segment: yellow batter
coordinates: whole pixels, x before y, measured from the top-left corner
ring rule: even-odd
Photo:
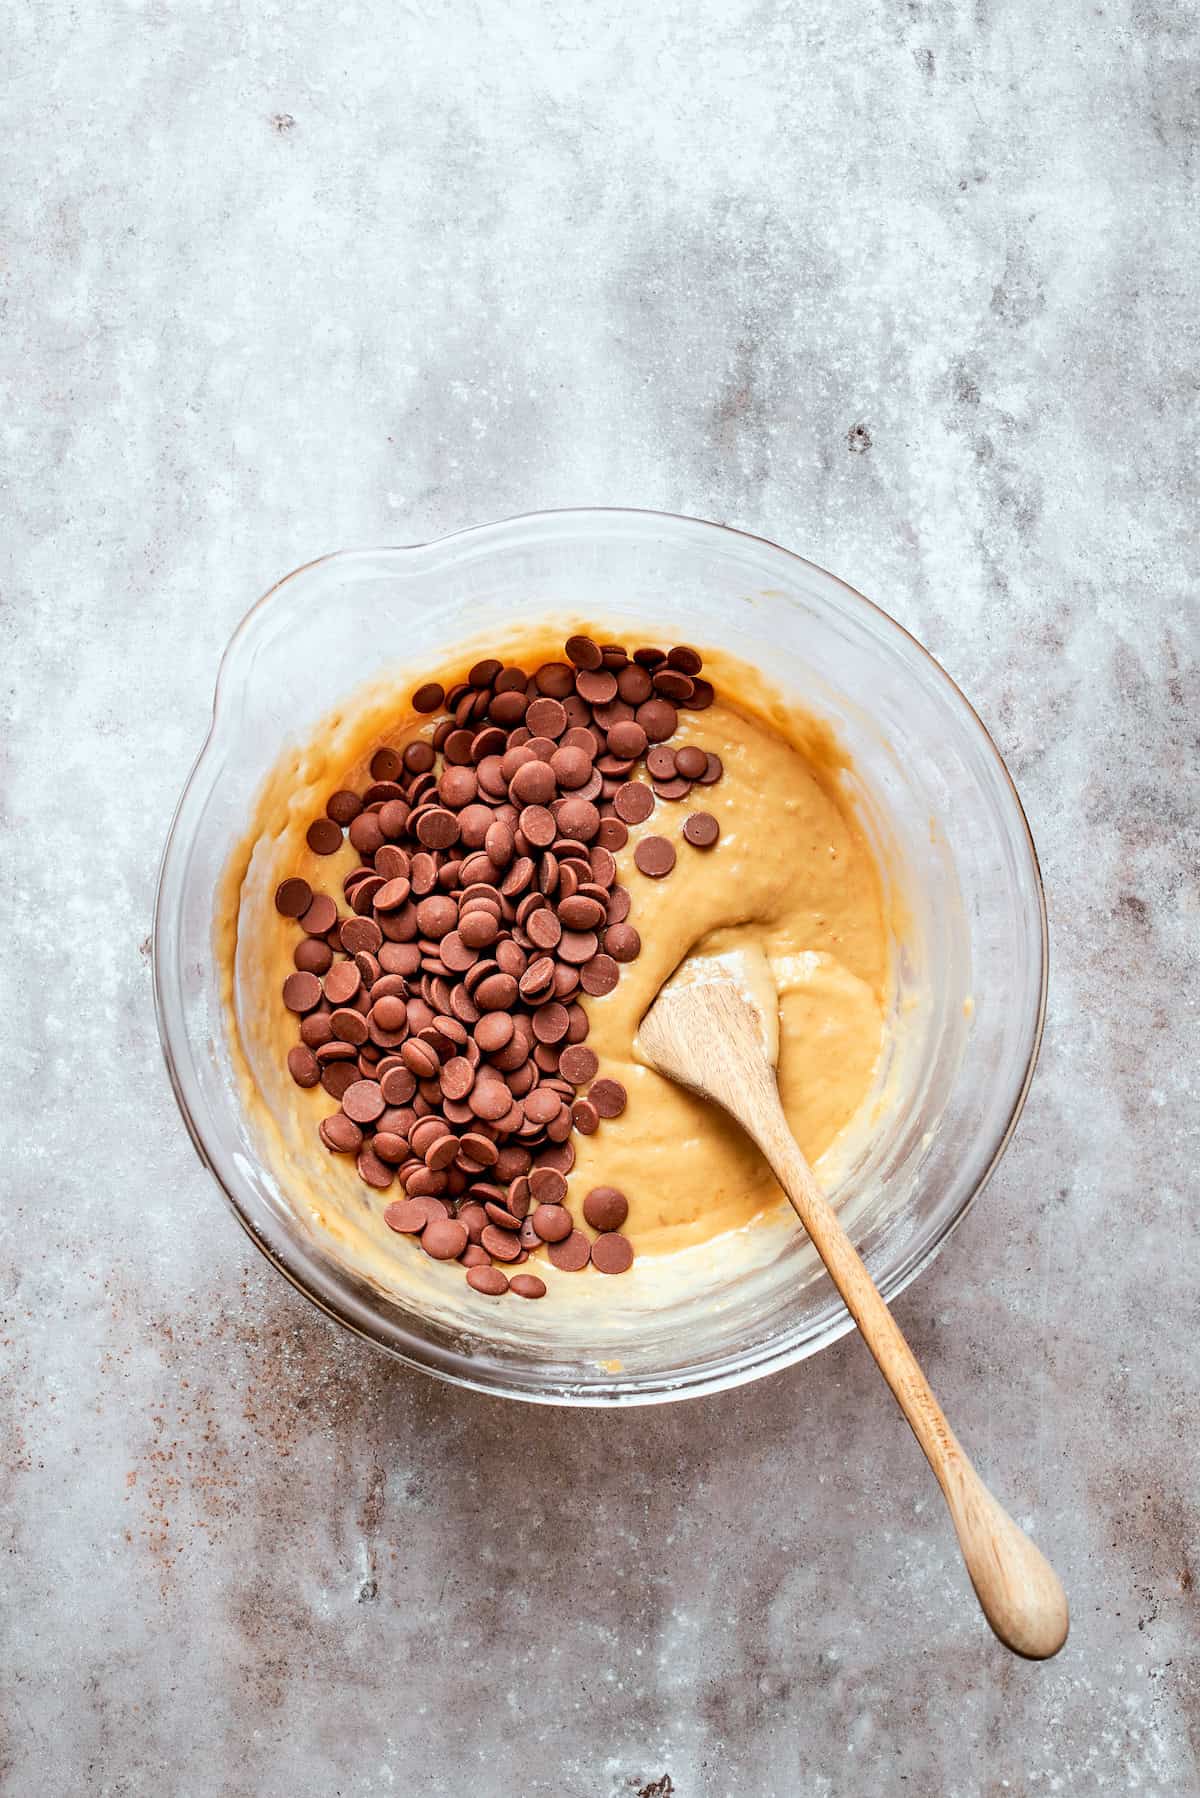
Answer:
[[[692,741],[722,757],[724,776],[681,803],[662,802],[615,857],[643,948],[609,996],[584,999],[601,1075],[621,1080],[630,1095],[625,1113],[590,1137],[572,1135],[577,1159],[567,1199],[582,1229],[582,1198],[592,1184],[615,1184],[629,1197],[628,1233],[640,1258],[666,1256],[774,1214],[787,1205],[756,1150],[722,1114],[633,1060],[634,1032],[664,980],[696,944],[723,949],[745,939],[760,943],[772,965],[780,995],[780,1087],[789,1119],[808,1157],[815,1162],[866,1117],[881,1058],[889,999],[892,946],[878,868],[846,791],[844,757],[826,725],[781,706],[755,671],[724,656],[705,656],[718,700],[703,713],[682,712],[674,749]],[[367,785],[366,764],[377,747],[431,734],[432,722],[412,715],[407,699],[420,681],[437,676],[449,684],[481,651],[476,647],[457,668],[423,668],[329,721],[304,752],[287,758],[268,783],[249,831],[232,856],[220,907],[217,942],[247,1105],[283,1188],[310,1207],[313,1222],[362,1262],[368,1244],[384,1284],[428,1277],[462,1279],[461,1270],[436,1268],[408,1240],[391,1237],[379,1219],[391,1193],[370,1192],[356,1177],[352,1158],[328,1156],[317,1140],[317,1122],[337,1107],[323,1090],[295,1087],[283,1065],[298,1028],[278,996],[300,933],[270,903],[275,884],[286,875],[300,875],[342,903],[341,876],[359,860],[347,842],[334,857],[317,857],[306,847],[304,832],[335,787]],[[529,669],[560,654],[573,623],[497,645],[496,653]],[[676,870],[665,880],[648,880],[633,867],[634,845],[645,834],[667,835],[677,846]],[[697,851],[681,840],[682,823],[691,810],[711,810],[722,826],[715,849]],[[618,1285],[590,1272],[559,1276],[554,1286]]]

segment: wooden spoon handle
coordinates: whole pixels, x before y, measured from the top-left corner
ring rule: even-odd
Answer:
[[[1052,1656],[1064,1645],[1069,1625],[1066,1596],[1054,1570],[986,1488],[954,1435],[912,1351],[814,1177],[787,1124],[781,1106],[759,1103],[752,1132],[816,1247],[935,1474],[950,1510],[967,1570],[984,1613],[998,1638],[1016,1653],[1035,1660]]]

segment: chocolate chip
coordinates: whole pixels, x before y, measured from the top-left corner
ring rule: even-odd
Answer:
[[[574,1166],[575,1154],[573,1145],[567,1140],[560,1144],[540,1151],[537,1165],[553,1167],[565,1175],[569,1174]]]
[[[486,977],[475,986],[472,996],[476,1004],[484,1011],[508,1010],[518,998],[518,981],[509,973],[497,972]]]
[[[518,1220],[524,1220],[529,1212],[531,1201],[531,1190],[529,1178],[520,1174],[510,1182],[507,1192],[507,1211]]]
[[[574,669],[566,663],[556,662],[543,664],[534,674],[534,685],[539,693],[562,699],[574,691]],[[582,639],[572,639],[572,641],[582,641]]]
[[[359,1071],[355,1061],[344,1061],[323,1068],[321,1079],[321,1087],[333,1099],[340,1102],[345,1092],[359,1077]]]
[[[600,1118],[598,1110],[591,1101],[586,1099],[576,1099],[571,1108],[572,1119],[575,1127],[582,1135],[593,1135],[599,1127]]]
[[[478,788],[477,776],[473,768],[462,766],[449,766],[444,772],[438,786],[438,796],[444,806],[459,812],[474,801]],[[457,833],[450,841],[457,840]]]
[[[417,822],[416,828],[418,839],[427,850],[439,850],[448,848],[457,841],[459,833],[458,821],[451,811],[437,805],[422,812]]]
[[[424,740],[415,740],[408,745],[403,754],[404,769],[411,774],[419,774],[428,773],[434,767],[436,758],[432,745]]]
[[[510,1291],[517,1296],[528,1299],[538,1299],[545,1296],[547,1288],[542,1278],[529,1274],[519,1274],[511,1277],[509,1284]]]
[[[398,995],[383,994],[376,998],[373,988],[372,995],[373,1001],[369,1015],[369,1021],[379,1032],[392,1034],[398,1031],[403,1033],[407,1031],[407,1008],[405,1000]]]
[[[616,1232],[611,1231],[598,1236],[591,1246],[591,1258],[593,1266],[601,1273],[611,1275],[619,1274],[628,1270],[634,1259],[633,1249],[627,1238]]]
[[[522,1254],[521,1245],[512,1232],[490,1223],[482,1230],[481,1245],[489,1255],[504,1262],[518,1261]]]
[[[429,714],[438,710],[442,705],[445,698],[445,690],[439,682],[428,682],[417,689],[412,698],[412,706],[415,711],[422,714]]]
[[[459,1101],[464,1100],[475,1083],[475,1071],[469,1060],[463,1057],[454,1057],[443,1065],[439,1076],[442,1093],[450,1100]]]
[[[416,1075],[404,1064],[390,1068],[381,1077],[380,1085],[386,1104],[390,1106],[401,1106],[407,1104],[416,1092]]]
[[[677,773],[691,781],[699,780],[705,775],[709,759],[707,752],[695,745],[686,745],[676,753],[675,764]]]
[[[678,721],[676,708],[667,698],[655,697],[646,701],[636,709],[636,720],[642,727],[650,743],[662,743],[674,734]]]
[[[300,1026],[300,1035],[302,1043],[315,1050],[329,1042],[332,1036],[332,1028],[329,1013],[315,1010],[302,1019]]]
[[[699,673],[703,665],[701,653],[689,645],[677,645],[671,649],[666,658],[669,666],[689,676],[693,676]]]
[[[553,771],[547,762],[535,760],[526,763],[519,767],[509,783],[509,794],[513,803],[523,808],[530,806],[544,806],[556,796],[557,784]]]
[[[566,791],[575,791],[585,787],[591,779],[593,772],[593,759],[582,747],[560,746],[551,757],[549,765],[560,787]]]
[[[384,1211],[383,1218],[388,1227],[397,1233],[418,1234],[425,1229],[428,1220],[428,1214],[424,1203],[419,1200],[404,1199],[390,1203]]]
[[[626,825],[635,825],[645,821],[654,810],[654,797],[650,788],[640,781],[630,781],[621,786],[615,794],[612,802],[617,818]]]
[[[543,906],[531,914],[525,926],[528,937],[533,945],[544,950],[550,950],[556,947],[563,935],[562,925],[556,915],[547,907]]]
[[[433,1172],[443,1172],[454,1162],[458,1155],[458,1139],[452,1134],[447,1132],[435,1137],[424,1150],[424,1159],[427,1166]]]
[[[565,652],[571,663],[579,670],[593,670],[601,667],[603,660],[603,653],[599,645],[587,635],[575,635],[567,639],[565,646]]]
[[[348,789],[339,789],[331,795],[326,804],[326,813],[328,818],[339,826],[348,826],[359,814],[363,808],[362,800],[356,792]]]
[[[569,930],[579,932],[591,932],[606,919],[606,906],[590,894],[575,893],[561,902],[558,907],[558,917]]]
[[[326,976],[324,986],[325,996],[331,1005],[339,1007],[348,1005],[359,992],[362,984],[360,972],[354,960],[336,963]]]
[[[284,916],[296,919],[300,918],[310,905],[312,898],[312,890],[306,881],[296,876],[283,880],[276,889],[275,898],[276,909]]]
[[[312,973],[319,976],[325,974],[333,963],[333,952],[327,943],[315,936],[300,940],[293,952],[293,962],[297,970]]]
[[[429,1220],[421,1234],[421,1245],[427,1254],[438,1260],[452,1260],[457,1258],[467,1246],[468,1236],[466,1228],[456,1219],[444,1218]]]
[[[526,805],[519,815],[518,824],[529,846],[539,849],[548,848],[554,841],[558,833],[557,825],[552,814],[544,805]]]
[[[519,1232],[521,1220],[503,1206],[494,1200],[487,1200],[484,1206],[485,1215],[489,1222],[511,1233]]]
[[[700,784],[711,785],[719,781],[723,774],[723,764],[718,756],[710,752],[707,755],[707,763],[705,772],[699,777]]]
[[[578,1230],[574,1230],[563,1240],[549,1246],[548,1255],[552,1264],[561,1271],[572,1272],[579,1271],[588,1265],[591,1253],[591,1246],[588,1237]]]
[[[544,1167],[538,1167],[532,1171],[528,1178],[528,1186],[533,1199],[539,1205],[562,1206],[567,1194],[567,1184],[563,1175],[555,1169]]]
[[[343,1112],[355,1123],[361,1125],[370,1123],[380,1116],[385,1107],[385,1101],[380,1085],[372,1080],[359,1080],[348,1088],[342,1099]]]
[[[524,1102],[525,1117],[536,1124],[548,1124],[555,1119],[562,1108],[562,1102],[556,1093],[544,1085],[533,1090]]]
[[[554,990],[555,964],[549,956],[534,957],[519,981],[519,994],[526,1004],[538,1004]]]
[[[365,918],[369,926],[373,921],[370,917],[375,895],[386,883],[381,877],[370,874],[365,878],[356,882],[348,894],[349,899],[356,916]]]
[[[593,670],[581,669],[576,678],[575,684],[578,695],[589,704],[597,707],[606,705],[616,698],[618,689],[616,676],[608,669],[597,668]]]
[[[335,853],[342,847],[343,837],[341,827],[329,818],[318,818],[311,823],[306,834],[306,841],[309,847],[316,855],[327,856]]]
[[[581,985],[588,996],[599,997],[604,996],[615,989],[619,980],[619,968],[615,959],[607,952],[594,955],[583,968],[581,974]]]
[[[639,933],[631,926],[622,922],[609,926],[604,935],[604,949],[617,963],[626,964],[636,959],[641,950],[641,941]]]
[[[606,1078],[595,1081],[589,1090],[587,1096],[596,1108],[601,1118],[611,1119],[620,1116],[626,1108],[627,1100],[626,1090],[621,1083],[612,1079]]]
[[[339,1113],[322,1120],[319,1129],[319,1133],[327,1148],[336,1153],[355,1153],[360,1147],[364,1138],[361,1129],[347,1117]]]
[[[562,1241],[570,1235],[573,1227],[571,1217],[565,1206],[558,1204],[539,1204],[532,1214],[533,1227],[540,1239],[548,1243],[556,1243]]]
[[[615,1187],[601,1185],[590,1190],[584,1199],[583,1212],[586,1222],[597,1231],[610,1232],[619,1230],[624,1223],[628,1214],[628,1202],[624,1194]]]
[[[405,1066],[418,1080],[432,1079],[437,1073],[439,1062],[436,1050],[427,1042],[411,1038],[401,1046],[400,1053]]]
[[[693,682],[690,677],[673,668],[655,670],[651,680],[656,693],[678,704],[684,704],[689,701],[694,690]]]
[[[553,740],[559,738],[568,726],[567,714],[564,706],[558,698],[540,697],[531,701],[525,713],[525,724],[534,736]]]
[[[594,1078],[598,1070],[598,1060],[593,1050],[581,1045],[573,1045],[563,1049],[559,1063],[559,1070],[563,1077],[575,1086],[585,1085]]]
[[[382,929],[374,919],[356,916],[342,923],[339,933],[340,945],[348,954],[354,955],[360,952],[377,953],[383,941]]]
[[[319,1082],[321,1069],[315,1054],[309,1047],[300,1044],[292,1047],[288,1052],[287,1061],[288,1070],[293,1080],[300,1086],[306,1088],[314,1086]]]
[[[562,934],[557,953],[561,961],[573,966],[581,967],[592,960],[598,948],[598,939],[594,931],[565,930]]]
[[[618,721],[607,733],[607,748],[610,755],[626,760],[634,761],[645,753],[647,746],[647,737],[644,728],[634,720]]]
[[[378,952],[380,965],[386,975],[406,976],[415,973],[420,966],[420,952],[414,944],[401,944],[385,942]]]
[[[512,1015],[507,1012],[488,1013],[480,1018],[474,1029],[474,1039],[483,1053],[494,1054],[503,1050],[513,1037],[514,1029]]]
[[[297,971],[284,979],[282,990],[284,1004],[291,1012],[302,1013],[309,1011],[320,1002],[322,995],[321,983],[313,973]]]
[[[600,815],[594,803],[579,796],[571,796],[561,800],[556,813],[556,820],[560,831],[582,843],[589,843],[595,836],[600,826]]]
[[[468,1284],[477,1291],[488,1296],[501,1296],[509,1290],[509,1280],[502,1272],[489,1264],[470,1267],[466,1276]]]
[[[659,836],[649,836],[642,839],[635,848],[634,861],[639,871],[648,877],[658,879],[669,875],[675,866],[676,854],[674,847],[667,839]]]
[[[445,1133],[444,1120],[437,1114],[430,1112],[420,1117],[416,1124],[409,1130],[410,1140],[414,1155],[423,1159],[427,1148]]]
[[[459,1204],[458,1219],[467,1229],[471,1245],[478,1248],[483,1229],[487,1223],[487,1216],[482,1204],[473,1199]]]
[[[483,1166],[492,1166],[498,1161],[499,1153],[490,1137],[471,1129],[460,1138],[460,1145],[464,1153]]]
[[[569,1019],[566,1007],[556,1000],[538,1007],[534,1014],[532,1022],[533,1033],[537,1041],[544,1044],[553,1044],[562,1040],[567,1034],[569,1026]]]
[[[703,812],[691,814],[683,826],[683,835],[687,842],[697,848],[706,849],[710,848],[717,842],[720,831],[718,820],[710,814]]]
[[[324,894],[316,894],[308,907],[299,920],[301,927],[309,935],[315,937],[323,937],[334,928],[337,922],[337,908],[333,899]]]
[[[393,1132],[377,1129],[372,1139],[372,1147],[381,1160],[390,1165],[399,1165],[407,1159],[409,1154],[409,1145],[403,1137]]]
[[[465,974],[469,968],[477,967],[479,960],[479,950],[473,948],[459,930],[451,930],[441,941],[439,948],[443,966],[450,974]]]
[[[349,839],[353,847],[364,857],[371,857],[382,845],[385,837],[376,814],[363,812],[354,819],[349,828]]]
[[[647,770],[655,782],[669,781],[675,777],[677,768],[675,752],[666,744],[658,744],[649,750],[646,759]]]
[[[602,816],[599,830],[597,834],[597,844],[612,852],[624,847],[628,840],[629,833],[626,825],[616,816]]]
[[[446,763],[455,766],[464,766],[471,761],[474,732],[467,727],[449,731],[441,745]]]

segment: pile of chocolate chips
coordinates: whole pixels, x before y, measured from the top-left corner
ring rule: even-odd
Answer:
[[[547,1288],[536,1275],[503,1273],[543,1246],[559,1269],[621,1273],[632,1265],[624,1195],[612,1187],[593,1187],[583,1202],[584,1219],[601,1234],[589,1241],[566,1205],[574,1129],[589,1134],[625,1110],[625,1089],[600,1073],[580,995],[609,994],[642,947],[613,855],[662,800],[676,802],[721,778],[720,759],[693,745],[670,749],[680,709],[703,710],[714,698],[696,649],[634,650],[576,635],[565,644],[566,659],[527,672],[489,658],[448,691],[433,681],[412,696],[417,713],[440,716],[429,736],[375,752],[366,791],[337,790],[306,834],[316,855],[337,853],[345,831],[361,862],[342,882],[350,916],[299,877],[282,881],[275,907],[304,931],[283,989],[283,1003],[300,1018],[300,1041],[288,1054],[289,1073],[302,1088],[319,1084],[340,1107],[318,1126],[327,1150],[355,1156],[360,1179],[383,1192],[397,1179],[405,1192],[383,1212],[392,1230],[413,1235],[432,1258],[461,1261],[476,1291],[541,1298]],[[677,852],[667,836],[641,838],[633,858],[641,875],[658,879],[672,872]],[[718,822],[702,810],[687,817],[681,837],[701,851],[717,842]],[[651,783],[632,777],[643,760]]]

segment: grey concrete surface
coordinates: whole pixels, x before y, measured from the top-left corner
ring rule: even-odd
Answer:
[[[246,0],[18,0],[4,53],[3,911],[4,915],[2,1646],[5,1793],[641,1798],[1011,1798],[1200,1792],[1197,1394],[1197,555],[1197,11],[1182,0],[1062,7],[1025,0],[725,0],[687,5]],[[1007,1659],[976,1617],[927,1472],[855,1339],[773,1382],[708,1402],[619,1416],[526,1412],[433,1385],[340,1335],[254,1256],[192,1154],[161,1068],[151,1006],[148,933],[156,861],[171,809],[204,732],[218,652],[245,606],[279,574],[329,547],[422,537],[524,509],[579,502],[639,503],[727,519],[798,547],[892,609],[964,684],[1011,762],[1042,853],[1053,931],[1052,996],[1043,1062],[1015,1143],[983,1202],[897,1311],[977,1457],[1060,1566],[1075,1605],[1069,1648],[1044,1668]]]

